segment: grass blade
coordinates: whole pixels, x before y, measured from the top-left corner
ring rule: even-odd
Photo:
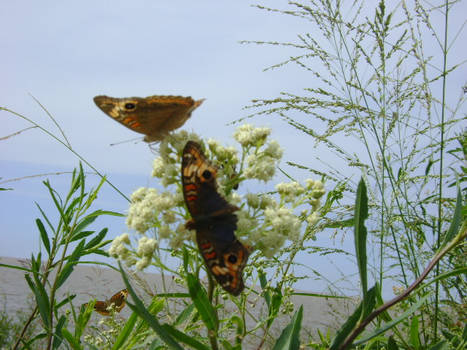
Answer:
[[[199,313],[201,318],[209,330],[214,331],[217,329],[217,319],[215,311],[209,299],[205,290],[199,282],[199,280],[191,273],[187,273],[187,282],[190,295]]]
[[[125,272],[122,267],[119,261],[119,266],[122,277],[126,287],[133,300],[135,304],[134,305],[128,302],[127,303],[129,307],[149,324],[149,325],[159,336],[168,346],[169,348],[179,350],[184,350],[162,326],[154,316],[150,314],[136,294],[129,282]]]
[[[299,335],[301,327],[301,324],[303,316],[303,305],[301,305],[298,311],[294,315],[291,321],[283,330],[280,336],[274,346],[272,350],[299,350],[300,346],[300,340]]]

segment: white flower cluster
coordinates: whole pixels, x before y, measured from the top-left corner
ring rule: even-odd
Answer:
[[[249,193],[245,196],[247,207],[237,213],[239,219],[238,224],[237,235],[248,244],[257,248],[267,257],[272,257],[282,248],[286,241],[296,241],[300,239],[302,231],[302,224],[306,223],[310,228],[316,224],[320,218],[318,211],[320,204],[320,199],[325,193],[324,186],[321,181],[315,181],[308,179],[305,186],[303,186],[297,182],[281,183],[276,185],[276,190],[280,197],[279,203],[272,196],[266,195],[260,195]],[[305,205],[306,209],[302,211],[300,215],[295,214],[296,209]]]
[[[280,183],[275,186],[276,191],[278,192],[282,199],[286,202],[294,202],[298,196],[302,195],[305,191],[305,188],[301,186],[298,182],[294,181],[293,182],[285,183]]]
[[[141,258],[140,259],[136,264],[136,269],[138,270],[142,270],[147,267],[150,263],[154,252],[157,246],[157,242],[155,239],[146,237],[147,236],[142,236],[144,237],[141,237],[138,243],[137,255]]]
[[[243,147],[247,147],[251,146],[255,147],[259,147],[263,145],[266,139],[271,133],[271,129],[267,128],[256,128],[250,124],[244,124],[237,128],[233,136]]]
[[[220,142],[214,139],[208,139],[207,144],[212,154],[216,156],[217,163],[224,164],[229,163],[236,164],[239,162],[238,153],[237,149],[233,147],[223,147]]]
[[[131,255],[129,250],[126,245],[130,245],[130,241],[128,233],[125,233],[121,235],[116,237],[112,242],[111,246],[108,252],[110,256],[111,256],[123,261],[127,260],[130,256]]]
[[[256,128],[249,124],[246,124],[239,127],[234,134],[234,138],[240,143],[249,154],[246,159],[246,167],[243,172],[243,176],[247,179],[258,179],[266,182],[273,178],[278,163],[283,155],[283,151],[277,142],[273,140],[266,144],[267,138],[270,134],[271,130],[268,128]],[[255,148],[253,153],[248,152],[251,148]]]
[[[277,142],[268,140],[271,130],[267,128],[257,128],[247,124],[239,127],[233,135],[242,147],[241,154],[233,147],[224,147],[217,140],[209,139],[205,144],[205,154],[218,169],[217,178],[218,190],[228,202],[240,208],[236,213],[238,218],[236,236],[241,240],[258,249],[267,257],[271,257],[288,241],[297,241],[301,236],[303,223],[312,226],[319,220],[318,211],[320,198],[325,192],[321,181],[307,180],[304,186],[296,182],[276,184],[277,200],[272,195],[251,193],[241,196],[233,190],[234,185],[249,179],[268,181],[272,179],[283,152]],[[168,190],[160,192],[153,188],[140,188],[133,193],[127,219],[127,226],[135,230],[144,236],[139,239],[137,251],[129,251],[130,240],[127,234],[116,238],[109,251],[111,255],[127,261],[127,264],[135,265],[139,271],[149,265],[159,241],[166,239],[172,249],[177,250],[187,241],[195,241],[195,231],[185,229],[185,222],[187,215],[180,183],[180,166],[183,148],[188,140],[193,140],[203,144],[197,135],[182,131],[170,135],[160,143],[159,156],[154,159],[152,174]],[[143,235],[152,227],[157,239]],[[299,206],[308,206],[299,216],[295,214]]]
[[[128,227],[136,230],[137,232],[142,233],[146,232],[151,227],[155,226],[158,221],[158,216],[173,208],[177,203],[177,199],[175,195],[169,192],[159,193],[155,188],[146,188],[142,187],[134,192],[131,198],[132,201],[128,213],[126,223]],[[170,217],[167,214],[166,217]]]

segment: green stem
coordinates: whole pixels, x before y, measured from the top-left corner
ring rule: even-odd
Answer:
[[[437,238],[437,249],[439,248],[441,239],[441,224],[443,215],[442,210],[443,176],[444,144],[445,122],[446,87],[447,79],[446,71],[447,71],[448,31],[448,23],[449,1],[445,1],[445,19],[443,57],[443,77],[441,113],[441,132],[440,149],[439,182],[438,213]],[[439,300],[439,281],[437,281],[435,285],[435,303],[434,326],[434,343],[436,343],[438,338],[437,332],[438,328]],[[436,267],[436,275],[439,275],[439,266]]]
[[[464,221],[460,230],[456,237],[450,242],[440,251],[436,254],[429,264],[419,277],[402,293],[384,304],[375,310],[362,321],[358,325],[352,332],[346,340],[342,343],[338,349],[341,350],[349,349],[354,339],[364,330],[366,326],[382,313],[392,306],[407,298],[421,283],[442,258],[447,253],[457,245],[467,238],[467,221]]]

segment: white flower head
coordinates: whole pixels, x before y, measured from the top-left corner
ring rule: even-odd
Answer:
[[[250,146],[254,146],[258,147],[264,144],[267,138],[271,132],[271,128],[256,128],[249,124],[244,124],[239,126],[235,132],[233,136],[241,145],[245,147]]]
[[[247,178],[261,180],[266,182],[272,179],[275,173],[276,167],[276,163],[274,159],[268,156],[262,154],[258,155],[252,154],[247,158],[247,167],[244,171],[243,175]]]
[[[282,158],[283,152],[283,151],[278,142],[274,140],[271,140],[264,151],[264,153],[274,159],[279,160]]]
[[[109,255],[122,260],[125,260],[129,254],[129,250],[126,245],[130,245],[130,241],[128,233],[125,233],[121,235],[114,238],[108,251]]]
[[[137,252],[138,255],[144,257],[152,257],[153,253],[157,246],[157,242],[155,239],[146,237],[147,236],[142,236],[144,237],[141,237],[138,243],[138,247]]]
[[[250,207],[255,209],[259,207],[260,203],[260,197],[256,194],[252,193],[248,193],[247,195],[246,193],[246,199],[247,203]]]
[[[150,262],[151,262],[151,258],[146,256],[143,256],[136,264],[136,266],[135,266],[138,271],[140,271],[144,269],[148,266],[149,266]]]
[[[292,202],[296,200],[296,198],[305,192],[305,190],[298,182],[294,181],[293,182],[285,183],[280,183],[275,186],[275,187],[277,191],[286,202]]]
[[[165,173],[165,167],[166,165],[161,156],[154,158],[153,165],[152,176],[155,177],[160,178],[164,177]]]

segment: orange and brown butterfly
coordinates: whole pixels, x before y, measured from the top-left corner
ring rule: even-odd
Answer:
[[[116,312],[120,312],[123,308],[125,306],[125,302],[128,295],[127,289],[124,289],[113,295],[109,300],[103,301],[96,301],[94,306],[94,310],[98,312],[98,313],[102,315],[107,316],[111,315],[111,309],[115,310]],[[86,307],[87,303],[82,306]]]
[[[154,142],[161,141],[172,131],[182,126],[190,117],[192,112],[201,105],[204,99],[196,100],[190,97],[174,96],[162,96],[156,95],[143,98],[139,97],[117,98],[102,95],[94,97],[95,104],[106,114],[115,120],[132,130],[145,135],[144,141],[149,142]]]
[[[234,295],[240,294],[244,287],[242,274],[250,252],[236,237],[234,233],[237,227],[237,217],[234,213],[238,208],[228,203],[217,191],[217,185],[216,181],[217,169],[209,163],[202,151],[200,145],[190,140],[184,147],[182,162],[182,183],[185,202],[192,217],[186,224],[187,228],[196,230],[196,238],[198,247],[208,269],[223,289]]]

